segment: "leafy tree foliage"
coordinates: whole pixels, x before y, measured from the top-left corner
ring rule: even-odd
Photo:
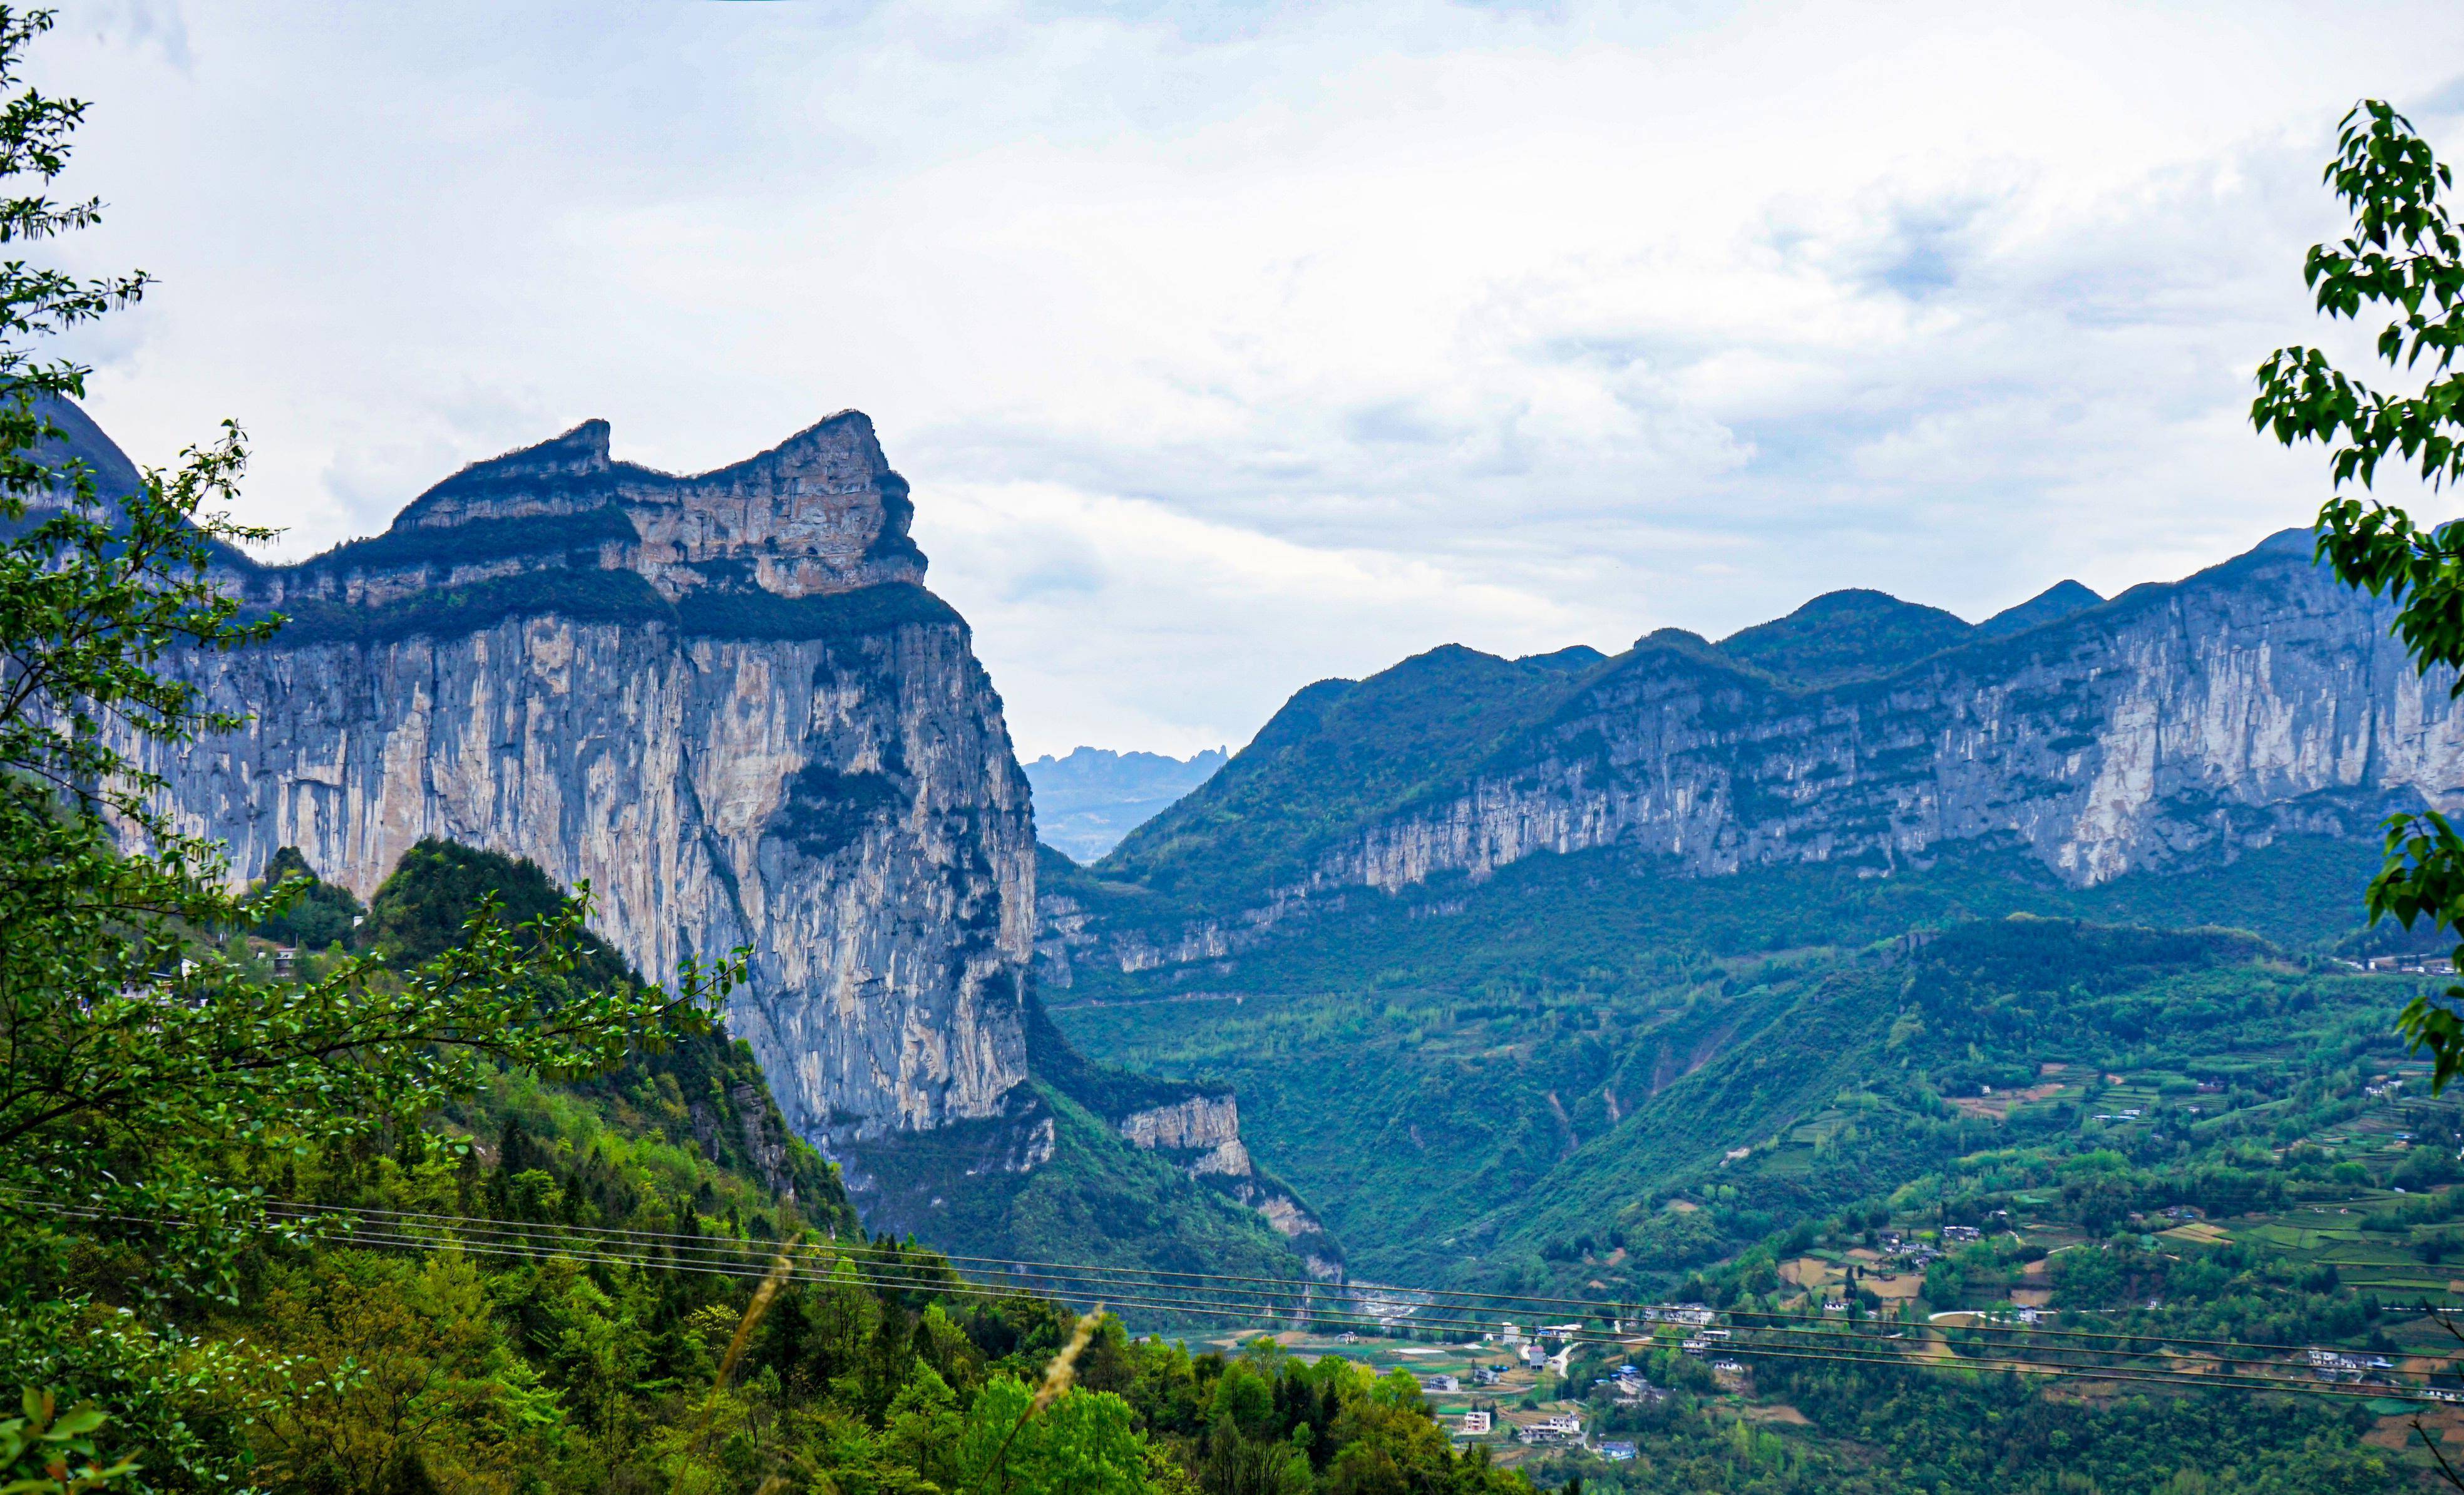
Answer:
[[[2380,470],[2391,461],[2411,467],[2435,490],[2464,477],[2464,380],[2453,367],[2464,336],[2464,241],[2441,194],[2453,190],[2452,172],[2404,117],[2380,100],[2365,100],[2346,116],[2324,178],[2355,217],[2349,237],[2310,249],[2303,267],[2318,311],[2331,318],[2385,317],[2374,343],[2380,361],[2401,375],[2427,367],[2422,386],[2409,393],[2381,390],[2335,367],[2323,350],[2301,345],[2278,349],[2260,366],[2252,421],[2285,444],[2315,442],[2328,447],[2335,493],[2320,511],[2318,552],[2343,581],[2396,604],[2395,630],[2422,670],[2464,668],[2464,520],[2424,527],[2404,511],[2368,494]],[[2428,810],[2389,818],[2384,868],[2366,890],[2369,913],[2454,933],[2464,957],[2464,840],[2442,813]],[[2425,996],[2402,1014],[2401,1030],[2434,1060],[2433,1087],[2441,1088],[2464,1066],[2464,1018],[2453,1005],[2464,986],[2438,1001]]]
[[[517,928],[483,906],[455,945],[408,969],[353,956],[307,983],[261,979],[230,937],[291,911],[304,886],[233,893],[219,848],[180,832],[159,804],[159,761],[238,721],[208,708],[178,660],[262,642],[281,620],[245,617],[211,572],[225,547],[267,538],[227,517],[246,455],[236,427],[125,493],[99,494],[91,469],[49,457],[66,439],[41,402],[83,394],[83,368],[39,355],[39,339],[102,316],[143,294],[143,275],[88,282],[12,258],[0,262],[0,1380],[73,1374],[117,1400],[172,1454],[194,1440],[157,1393],[161,1379],[198,1374],[158,1331],[180,1301],[231,1295],[231,1266],[260,1198],[231,1181],[252,1161],[408,1126],[507,1067],[586,1073],[702,1022],[732,972],[689,964],[674,990],[571,981],[587,901]],[[0,11],[0,85],[16,90],[0,112],[0,245],[14,247],[91,225],[99,206],[49,198],[86,106],[18,86],[26,50],[51,22],[47,13]],[[109,1303],[78,1286],[80,1243],[98,1235],[141,1242]]]
[[[351,938],[364,912],[358,900],[345,889],[319,880],[297,847],[286,846],[277,851],[253,893],[277,888],[294,879],[305,880],[306,888],[291,890],[291,901],[261,919],[253,930],[259,936],[296,947],[320,950]]]

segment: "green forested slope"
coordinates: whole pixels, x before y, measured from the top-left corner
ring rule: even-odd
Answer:
[[[1864,1001],[1813,1000],[1903,955],[1903,933],[2002,920],[2013,912],[2123,924],[2232,925],[2256,930],[2307,960],[2351,937],[2357,921],[2349,898],[2373,858],[2365,845],[2285,841],[2205,875],[2127,877],[2089,890],[2067,889],[2019,858],[1987,858],[1886,879],[1856,878],[1831,868],[1781,868],[1716,880],[1660,878],[1608,854],[1532,858],[1480,885],[1442,883],[1312,922],[1289,938],[1191,973],[1084,974],[1053,1014],[1080,1048],[1100,1059],[1156,1073],[1215,1079],[1238,1088],[1252,1147],[1319,1205],[1363,1274],[1432,1279],[1490,1270],[1490,1248],[1445,1242],[1475,1226],[1508,1253],[1537,1251],[1581,1169],[1643,1189],[1673,1169],[1739,1144],[1703,1132],[1713,1114],[1738,1137],[1768,1136],[1785,1107],[1830,1095],[1821,1077],[1860,1063],[1890,1019]],[[1648,1107],[1681,1077],[1724,1056],[1803,1079],[1804,1095]],[[1601,1154],[1613,1132],[1632,1155]]]
[[[1870,589],[1848,589],[1816,597],[1783,618],[1744,629],[1719,642],[1718,649],[1734,658],[1803,686],[1823,686],[1884,674],[1959,643],[1975,630],[1972,625],[1943,609],[1904,602]]]
[[[1264,1217],[1121,1137],[1115,1123],[1131,1111],[1183,1100],[1194,1088],[1089,1064],[1037,1012],[1030,1015],[1029,1065],[1038,1079],[1014,1114],[906,1136],[863,1154],[864,1195],[874,1229],[892,1223],[941,1249],[976,1258],[1225,1271],[1275,1277],[1306,1275],[1306,1264]],[[623,1071],[573,1083],[569,1092],[604,1120],[603,1134],[656,1134],[734,1174],[763,1179],[774,1192],[818,1204],[817,1223],[851,1227],[855,1215],[836,1169],[786,1131],[750,1047],[715,1031],[631,1060]],[[443,842],[415,846],[377,893],[352,941],[399,964],[428,958],[451,944],[482,896],[494,894],[509,921],[535,920],[562,904],[561,892],[534,864]],[[582,976],[597,982],[637,978],[605,942],[588,937],[582,952]],[[277,933],[346,894],[319,887],[291,912]],[[1020,1169],[1045,1118],[1051,1123],[1045,1155]]]
[[[229,1297],[150,1305],[185,1340],[157,1347],[189,1369],[112,1409],[104,1440],[139,1462],[121,1486],[165,1490],[243,1487],[339,1495],[670,1491],[747,1495],[1190,1495],[1192,1475],[1265,1471],[1283,1489],[1374,1487],[1377,1470],[1402,1470],[1432,1495],[1504,1495],[1527,1484],[1449,1448],[1414,1388],[1336,1359],[1312,1367],[1265,1352],[1240,1360],[1127,1337],[1117,1318],[1090,1326],[1058,1401],[1029,1401],[1073,1331],[1073,1313],[1053,1302],[971,1284],[931,1251],[863,1231],[833,1167],[785,1134],[751,1053],[715,1028],[637,1055],[607,1073],[558,1080],[507,1071],[419,1127],[374,1132],[348,1145],[232,1158],[233,1181],[265,1190],[281,1214],[322,1216],[253,1238]],[[448,946],[483,895],[511,920],[556,912],[563,896],[533,864],[426,841],[378,890],[349,940],[401,963]],[[1178,1239],[1177,1199],[1137,1215],[1112,1206],[1155,1186],[1133,1167],[1097,1192],[1048,1173],[1010,1203],[1048,1240],[1180,1241],[1178,1264],[1216,1272],[1251,1264],[1232,1239]],[[129,1217],[90,1221],[56,1293],[86,1300],[96,1340],[139,1333],[117,1305],[143,1271],[156,1222]],[[1067,1155],[1113,1168],[1149,1161],[1056,1089]],[[1094,1101],[1149,1101],[1176,1089],[1079,1063],[1066,1078]],[[75,1399],[94,1349],[61,1364],[35,1346],[6,1344],[11,1362]],[[607,946],[585,935],[573,980],[634,980]],[[309,949],[281,958],[303,977],[343,955]],[[350,917],[348,894],[319,887],[308,903]],[[273,965],[282,949],[269,940],[244,957]]]

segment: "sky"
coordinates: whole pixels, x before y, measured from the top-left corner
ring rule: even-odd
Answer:
[[[1511,656],[1584,643],[1613,652],[1664,625],[1719,637],[1840,586],[1873,586],[1978,619],[2071,577],[2107,593],[2211,565],[2317,512],[2324,464],[2248,430],[2253,367],[2286,341],[2366,350],[2310,317],[2299,260],[2343,225],[2320,176],[2340,115],[2364,95],[2392,99],[2453,159],[2464,155],[2464,5],[2428,4],[2013,5],[1200,4],[809,3],[294,5],[65,0],[29,77],[93,105],[65,190],[105,199],[102,227],[46,248],[67,269],[156,275],[143,304],[79,337],[94,413],[139,462],[161,464],[235,417],[253,450],[241,517],[283,527],[287,559],[382,529],[410,497],[462,465],[605,416],[620,457],[676,472],[724,466],[844,407],[865,409],[913,492],[932,585],[968,616],[1023,758],[1084,744],[1177,754],[1244,741],[1295,689],[1454,642]]]

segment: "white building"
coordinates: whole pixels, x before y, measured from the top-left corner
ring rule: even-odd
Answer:
[[[1516,1431],[1523,1440],[1529,1443],[1581,1443],[1584,1436],[1582,1420],[1578,1414],[1561,1413],[1547,1416],[1537,1420],[1521,1424]]]

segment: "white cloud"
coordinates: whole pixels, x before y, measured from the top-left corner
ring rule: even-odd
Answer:
[[[1836,585],[1873,584],[1979,616],[2072,573],[2104,591],[2215,560],[2314,508],[2319,464],[2262,446],[2236,425],[2252,365],[2277,342],[2316,337],[2297,275],[2300,251],[2337,224],[2316,174],[2335,116],[2364,92],[2446,111],[2421,121],[2457,150],[2464,19],[2451,4],[2200,6],[1468,7],[1416,0],[1283,7],[1022,7],[977,4],[401,8],[121,3],[71,9],[36,74],[98,101],[76,183],[116,205],[78,263],[156,269],[162,290],[89,352],[98,415],[143,460],[238,416],[257,438],[251,517],[290,525],[297,553],[382,526],[410,495],[461,463],[605,414],[624,453],[673,469],[718,465],[845,405],[867,408],[914,489],[935,584],[969,613],[1025,754],[1088,742],[1180,751],[1243,737],[1295,687],[1452,640],[1506,651],[1625,641],[1666,623],[1722,634]]]

